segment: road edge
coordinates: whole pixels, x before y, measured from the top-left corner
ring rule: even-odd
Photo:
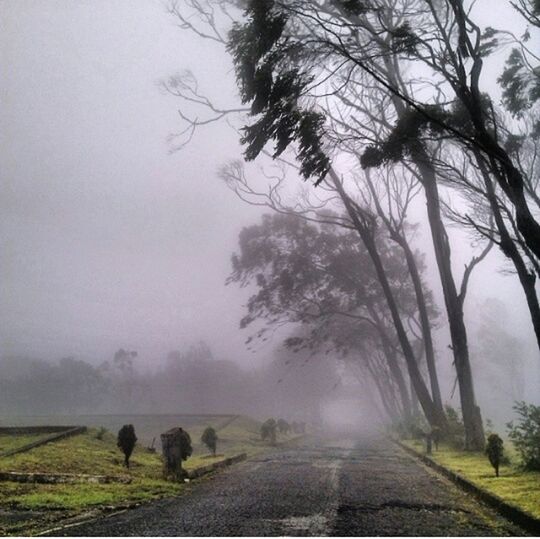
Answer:
[[[95,513],[91,514],[92,512],[69,518],[62,525],[61,521],[55,526],[45,529],[33,534],[34,537],[46,536],[54,532],[67,529],[72,528],[115,516],[144,505],[149,504],[161,499],[179,497],[184,494],[176,496],[166,496],[149,500],[124,504],[120,504],[116,507],[108,507],[101,509],[97,509]],[[187,479],[192,480],[197,479],[214,471],[228,467],[234,464],[242,462],[248,458],[247,453],[240,453],[209,465],[196,468],[187,472]]]
[[[480,487],[461,475],[443,466],[427,456],[402,443],[401,441],[391,437],[391,440],[410,455],[420,460],[425,464],[443,475],[464,490],[472,494],[504,517],[525,530],[535,535],[540,535],[540,519],[539,519],[527,512]]]
[[[192,480],[195,479],[219,469],[224,468],[243,461],[248,458],[247,453],[243,452],[216,462],[190,470],[186,470],[188,480]]]

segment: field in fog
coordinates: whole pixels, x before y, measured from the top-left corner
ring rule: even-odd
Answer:
[[[246,426],[248,431],[253,431],[254,437],[258,436],[258,426],[257,422],[244,417],[240,419],[236,415],[215,414],[217,415],[171,414],[118,415],[107,414],[103,415],[46,415],[24,416],[0,416],[0,426],[69,425],[86,426],[90,428],[96,428],[103,427],[115,435],[124,424],[133,424],[138,438],[138,443],[144,446],[149,446],[155,437],[155,447],[160,448],[160,434],[171,428],[180,426],[189,432],[196,447],[200,444],[200,436],[206,426],[213,426],[218,432],[226,426],[236,421],[241,421],[242,426]]]

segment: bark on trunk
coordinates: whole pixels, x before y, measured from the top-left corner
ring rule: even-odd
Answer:
[[[432,396],[434,403],[440,410],[444,414],[442,399],[440,389],[436,367],[434,349],[431,330],[431,326],[427,310],[426,300],[420,276],[414,255],[406,239],[402,235],[400,244],[405,254],[409,271],[414,288],[420,317],[426,357],[426,361],[430,382]]]
[[[465,325],[462,304],[457,291],[453,276],[451,265],[451,251],[441,215],[439,195],[436,177],[429,158],[423,147],[419,144],[414,152],[413,159],[420,173],[426,197],[428,217],[431,230],[435,254],[441,280],[446,308],[448,316],[454,362],[457,374],[465,433],[465,444],[467,450],[484,450],[485,439],[480,410],[476,403],[467,339],[467,333]]]
[[[520,172],[514,165],[508,153],[497,141],[493,135],[486,128],[484,116],[480,102],[472,103],[470,99],[461,96],[469,111],[477,132],[477,139],[479,143],[479,150],[482,149],[488,157],[491,171],[502,189],[511,202],[515,210],[517,227],[529,249],[540,261],[540,225],[536,220],[531,212],[526,198],[523,178]]]
[[[414,389],[414,385],[412,379],[409,379],[410,384],[411,400],[412,415],[415,417],[419,416],[420,412],[419,402],[418,398]]]
[[[448,316],[455,364],[459,386],[462,412],[465,429],[466,445],[467,449],[483,450],[485,442],[483,427],[480,410],[476,404],[467,343],[467,335],[463,317],[462,306],[455,285],[451,267],[450,248],[446,232],[442,221],[436,177],[432,164],[423,146],[419,143],[413,151],[413,160],[419,171],[426,195],[429,222]],[[407,89],[399,84],[398,77],[396,72],[397,66],[389,56],[383,59],[386,74],[393,87],[400,88],[407,96]],[[394,93],[391,98],[398,117],[402,117],[405,111],[405,105]]]
[[[535,286],[536,280],[535,274],[529,271],[523,258],[511,236],[507,228],[500,210],[495,191],[489,174],[484,164],[482,157],[476,152],[477,161],[483,178],[487,196],[495,221],[500,237],[500,247],[504,255],[512,261],[516,270],[520,282],[524,291],[538,345],[540,349],[540,306]]]

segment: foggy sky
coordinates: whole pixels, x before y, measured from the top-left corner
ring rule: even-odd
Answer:
[[[242,310],[238,290],[223,286],[239,230],[259,213],[236,200],[214,174],[220,162],[240,154],[235,140],[226,129],[214,130],[213,137],[197,141],[180,154],[168,155],[167,135],[178,128],[175,99],[160,92],[157,82],[182,68],[196,69],[199,76],[232,77],[216,52],[179,31],[159,1],[22,1],[1,2],[2,17],[0,70],[2,91],[1,192],[1,344],[3,353],[25,353],[51,358],[74,354],[105,360],[120,346],[138,349],[142,357],[151,358],[204,337],[225,356],[245,355],[242,344],[245,337],[236,331]]]
[[[229,59],[218,46],[197,40],[176,28],[160,1],[106,0],[68,1],[6,0],[0,3],[0,78],[1,91],[0,198],[0,345],[3,354],[24,354],[53,359],[72,354],[94,361],[109,359],[118,347],[139,350],[141,361],[154,362],[172,349],[185,347],[197,340],[206,339],[217,356],[240,360],[247,366],[257,360],[242,346],[247,335],[237,329],[247,295],[224,285],[240,228],[255,222],[261,212],[238,201],[216,177],[217,166],[241,154],[235,136],[225,125],[203,131],[181,152],[169,155],[166,136],[180,128],[174,98],[161,92],[156,82],[182,69],[190,67],[220,104],[233,101],[234,80]],[[536,350],[522,291],[516,279],[498,274],[503,258],[494,251],[473,275],[466,305],[467,316],[474,318],[486,297],[497,297],[505,303],[511,316],[506,326]],[[443,304],[428,233],[424,231],[422,242],[431,263],[429,273],[441,311]],[[466,247],[454,250],[454,266],[461,269],[471,253],[459,232],[451,231]],[[492,25],[505,26],[506,14],[492,10],[492,1],[478,4],[491,7]],[[449,356],[444,335],[439,342],[442,357]]]

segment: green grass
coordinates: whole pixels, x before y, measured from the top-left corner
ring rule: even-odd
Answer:
[[[62,484],[54,485],[24,484],[8,482],[0,483],[0,507],[14,507],[22,509],[77,509],[142,501],[157,497],[179,494],[184,485],[162,480],[162,461],[159,453],[153,453],[137,444],[131,457],[129,470],[123,466],[123,455],[116,445],[116,437],[107,431],[101,440],[96,437],[97,429],[90,429],[87,433],[75,436],[44,445],[25,452],[0,459],[0,471],[89,474],[96,475],[129,476],[133,481],[128,484],[115,483],[107,484]],[[215,462],[229,456],[244,452],[251,456],[269,449],[268,445],[260,441],[257,422],[248,418],[241,417],[218,432],[217,456],[213,458],[199,440],[206,425],[193,427],[189,429],[195,452],[184,464],[185,469],[189,470]]]
[[[158,454],[150,452],[137,444],[130,461],[129,471],[123,465],[123,455],[116,445],[116,437],[110,433],[106,433],[102,440],[97,439],[95,430],[91,428],[87,434],[79,435],[41,446],[28,451],[0,459],[0,470],[5,471],[93,474],[100,475],[128,475],[135,478],[159,479],[161,474],[161,460]],[[195,452],[194,456],[186,461],[185,466],[187,470],[216,460],[205,458],[204,454]]]
[[[0,434],[0,453],[11,450],[19,448],[23,446],[34,442],[49,435],[50,434],[39,434],[10,435]]]
[[[116,436],[107,431],[101,440],[96,437],[98,429],[89,429],[87,433],[57,441],[8,457],[0,458],[0,471],[89,474],[96,475],[131,476],[131,483],[89,484],[82,483],[49,485],[0,482],[0,509],[12,509],[45,511],[42,516],[37,517],[26,523],[14,524],[0,514],[0,535],[25,535],[48,526],[55,520],[90,510],[122,506],[168,496],[180,495],[185,488],[185,483],[168,482],[162,479],[162,462],[160,454],[150,452],[141,444],[137,444],[131,457],[129,470],[123,466],[123,455],[116,445]],[[249,418],[240,417],[222,429],[218,429],[217,457],[212,457],[199,440],[207,425],[195,425],[188,428],[195,453],[183,464],[187,471],[242,452],[251,456],[273,449],[259,439],[259,423]],[[17,436],[9,443],[24,445],[27,437]],[[278,436],[278,442],[286,441],[293,436]]]
[[[108,432],[101,441],[96,438],[96,431],[92,429],[86,434],[79,435],[35,448],[27,452],[0,459],[0,470],[5,471],[63,473],[132,476],[131,484],[63,484],[55,485],[23,484],[8,482],[2,483],[0,491],[0,506],[7,506],[25,509],[77,509],[99,505],[113,505],[122,502],[141,501],[162,495],[178,493],[182,486],[161,480],[161,461],[159,456],[140,447],[136,447],[130,461],[131,467],[128,471],[123,465],[123,456],[116,446],[115,437]],[[198,456],[188,463],[189,467],[200,465],[202,458]]]
[[[511,463],[500,467],[500,477],[495,477],[495,473],[487,458],[483,453],[465,452],[456,450],[444,444],[440,444],[439,451],[433,451],[431,458],[438,463],[468,479],[482,488],[498,496],[508,502],[518,506],[536,517],[540,518],[540,472],[525,472],[518,467],[518,460],[512,448],[505,447]],[[423,453],[425,449],[421,441],[406,440],[405,444]]]

